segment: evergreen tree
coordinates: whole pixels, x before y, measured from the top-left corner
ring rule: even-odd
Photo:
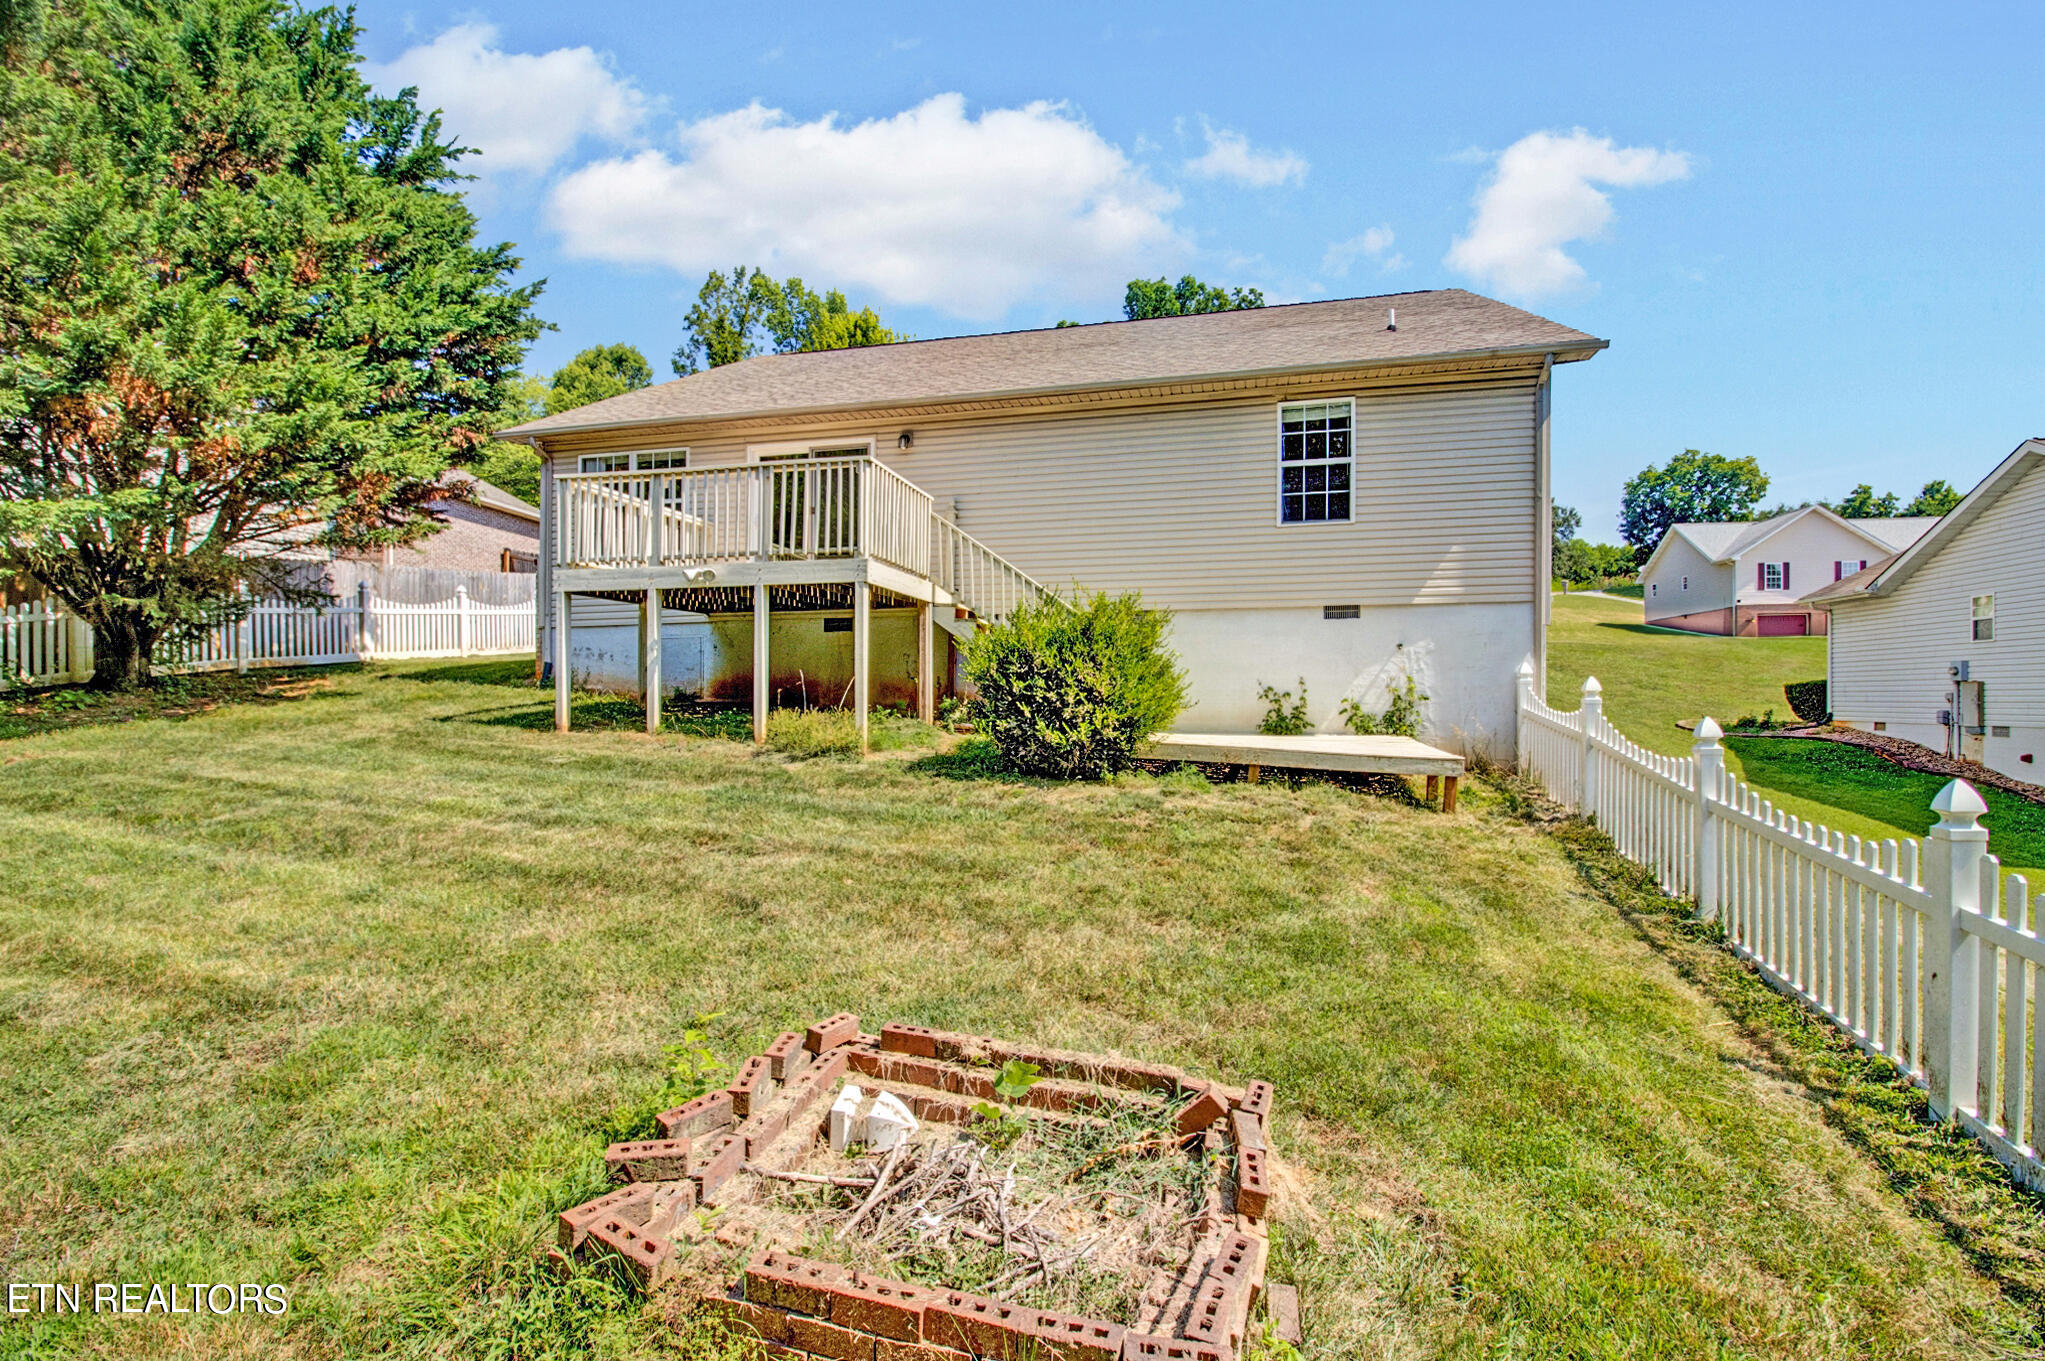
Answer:
[[[124,689],[146,680],[154,647],[232,613],[237,587],[285,588],[284,551],[311,541],[341,549],[409,542],[437,526],[426,506],[451,455],[470,457],[485,443],[537,323],[529,310],[537,287],[513,288],[510,247],[476,245],[474,218],[453,187],[459,155],[410,92],[373,97],[358,73],[357,26],[343,11],[298,11],[274,0],[52,0],[26,25],[11,5],[0,44],[0,521],[0,562],[50,589],[96,630],[96,686]]]

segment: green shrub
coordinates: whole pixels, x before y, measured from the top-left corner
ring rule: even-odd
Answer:
[[[1829,721],[1827,680],[1819,679],[1785,684],[1784,689],[1791,711],[1805,723],[1817,724]]]
[[[1259,727],[1260,733],[1267,735],[1302,735],[1311,731],[1311,724],[1307,716],[1307,686],[1302,676],[1299,680],[1299,695],[1297,701],[1292,701],[1292,691],[1280,691],[1267,684],[1260,687],[1259,698],[1266,702],[1267,708]]]
[[[1397,735],[1417,737],[1420,727],[1420,705],[1431,697],[1418,691],[1417,682],[1408,674],[1402,687],[1392,687],[1389,705],[1382,714],[1373,714],[1366,710],[1353,698],[1345,698],[1340,707],[1342,717],[1351,731],[1359,735]]]
[[[966,644],[966,671],[977,692],[973,705],[975,728],[992,739],[1010,765],[1028,775],[1096,779],[1128,765],[1136,744],[1169,727],[1186,705],[1185,677],[1163,641],[1170,615],[1144,608],[1138,593],[1115,596],[1081,591],[1069,601],[1052,596],[1025,605]]]
[[[769,714],[766,733],[766,746],[798,758],[809,758],[827,755],[858,755],[860,750],[858,730],[850,712],[831,710],[777,710]]]

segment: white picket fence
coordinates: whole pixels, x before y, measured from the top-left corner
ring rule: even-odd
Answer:
[[[535,614],[532,602],[497,604],[476,601],[460,586],[451,599],[422,603],[381,599],[365,581],[352,594],[319,608],[272,599],[257,601],[241,620],[216,625],[195,640],[159,648],[155,664],[165,671],[186,672],[329,664],[380,659],[453,657],[531,652],[535,647]],[[0,689],[88,680],[93,668],[92,629],[53,601],[44,600],[0,609]]]
[[[1535,693],[1531,665],[1520,671],[1518,736],[1521,765],[1555,799],[1593,819],[1626,858],[1650,870],[1666,893],[1695,900],[1699,917],[1722,922],[1728,944],[1770,983],[1828,1018],[1860,1047],[1891,1061],[1928,1091],[1933,1112],[1968,1129],[2026,1184],[2045,1189],[2045,941],[2034,928],[2045,909],[2022,875],[2003,876],[1979,820],[1987,805],[1966,780],[1949,782],[1929,805],[1939,818],[1925,839],[1861,840],[1783,811],[1726,769],[1719,725],[1700,720],[1690,758],[1648,753],[1604,719],[1600,683],[1588,679],[1576,712],[1553,710]]]

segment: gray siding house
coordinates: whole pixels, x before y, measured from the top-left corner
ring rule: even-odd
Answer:
[[[1259,685],[1308,686],[1312,721],[1335,732],[1346,696],[1377,708],[1408,674],[1428,693],[1425,735],[1434,742],[1507,759],[1513,754],[1515,668],[1530,658],[1544,671],[1548,570],[1548,416],[1554,366],[1591,357],[1607,342],[1485,297],[1452,290],[748,359],[504,431],[543,453],[544,653],[581,681],[771,704],[900,702],[922,711],[957,681],[956,641],[1042,588],[1135,591],[1174,613],[1172,641],[1188,670],[1195,704],[1181,723],[1204,732],[1253,732],[1263,711]]]
[[[2045,438],[2023,443],[1926,534],[1893,559],[1811,593],[1810,602],[1831,612],[1828,701],[1836,721],[1901,737],[2034,783],[2045,773],[2045,598]]]

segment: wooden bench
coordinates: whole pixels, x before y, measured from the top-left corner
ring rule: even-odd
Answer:
[[[1287,736],[1235,734],[1162,733],[1135,749],[1137,759],[1243,766],[1247,782],[1257,783],[1263,767],[1425,776],[1427,801],[1433,802],[1439,789],[1442,811],[1455,811],[1458,783],[1465,770],[1464,758],[1404,736],[1362,736],[1347,734]]]

